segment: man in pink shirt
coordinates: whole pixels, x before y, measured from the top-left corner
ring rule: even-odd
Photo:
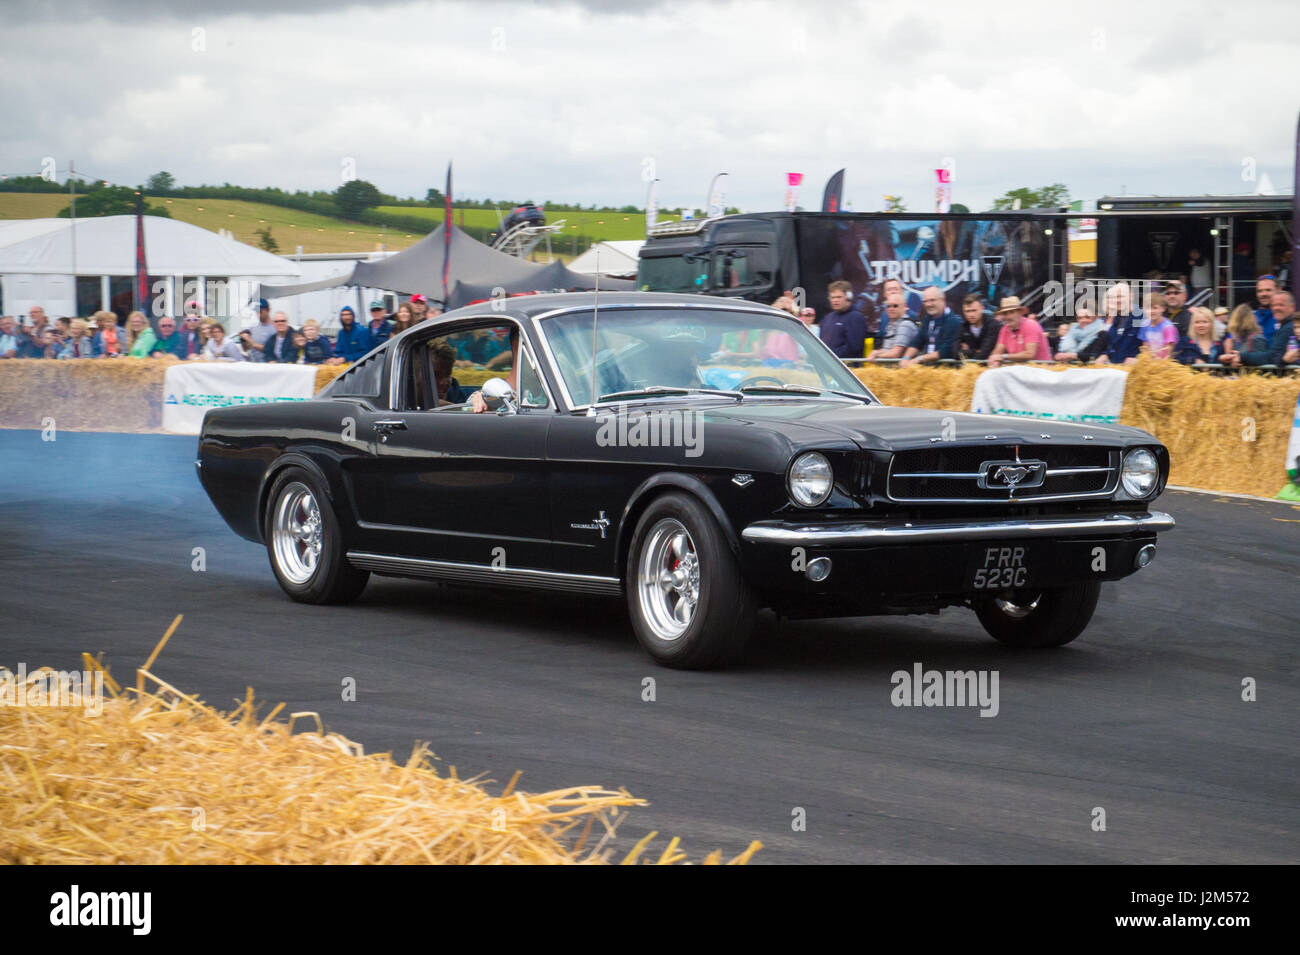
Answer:
[[[1051,359],[1050,348],[1046,334],[1038,322],[1026,317],[1027,310],[1016,296],[1004,297],[995,314],[996,318],[1003,323],[996,345],[988,360],[989,367],[996,367],[1005,362],[1019,362]]]

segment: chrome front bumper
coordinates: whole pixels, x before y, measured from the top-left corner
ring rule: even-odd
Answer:
[[[1043,519],[1039,518],[935,522],[861,521],[808,524],[772,521],[757,522],[746,527],[742,533],[744,541],[761,544],[802,545],[815,547],[838,546],[870,546],[891,544],[975,541],[1004,539],[1070,538],[1170,531],[1175,525],[1175,518],[1163,512],[1153,511],[1148,514],[1116,514],[1084,518]]]

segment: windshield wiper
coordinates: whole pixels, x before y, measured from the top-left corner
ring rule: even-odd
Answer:
[[[739,390],[745,393],[790,393],[815,395],[830,394],[860,400],[866,403],[870,403],[868,396],[831,389],[822,389],[794,383],[787,383],[779,386],[775,385],[753,385],[744,387]]]
[[[657,386],[611,393],[600,396],[599,402],[631,397],[683,396],[728,397],[739,399],[743,398],[741,392],[718,389]]]
[[[786,383],[779,385],[750,385],[740,389],[743,393],[760,392],[791,392],[816,395],[822,393],[822,389],[809,386],[791,383]]]

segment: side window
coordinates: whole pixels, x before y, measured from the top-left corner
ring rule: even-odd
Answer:
[[[742,287],[750,285],[749,264],[748,256],[742,255],[733,256],[721,251],[714,253],[713,262],[714,273],[713,278],[713,288],[718,289],[725,289]]]
[[[406,364],[408,394],[413,396],[427,393],[415,379],[420,368],[429,368],[436,393],[438,409],[462,406],[490,377],[504,378],[513,384],[523,407],[549,408],[549,400],[538,369],[525,347],[519,369],[514,367],[515,359],[511,346],[511,334],[518,328],[512,323],[488,324],[463,328],[413,344],[410,360]],[[432,401],[415,398],[410,407],[434,407]]]
[[[770,285],[772,278],[772,253],[769,247],[751,246],[747,247],[720,249],[713,254],[713,287],[720,290]]]

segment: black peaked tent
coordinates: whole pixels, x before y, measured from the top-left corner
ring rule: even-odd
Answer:
[[[492,249],[452,225],[447,308],[456,308],[475,300],[490,298],[496,288],[511,293],[564,290],[590,290],[596,287],[596,276],[574,272],[559,262],[544,265],[529,262]],[[356,263],[349,273],[327,279],[291,285],[261,285],[262,298],[274,298],[341,286],[358,286],[388,290],[404,294],[423,294],[433,301],[443,299],[444,225],[439,225],[433,232],[406,250],[377,261]],[[633,289],[634,282],[602,278],[599,287],[612,291]]]

